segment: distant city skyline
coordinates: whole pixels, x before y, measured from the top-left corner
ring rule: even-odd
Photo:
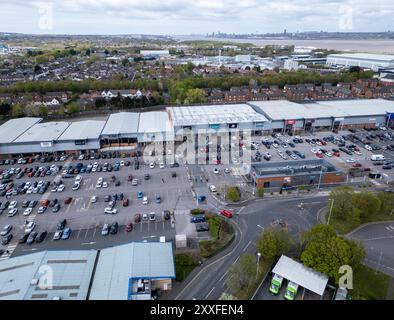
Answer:
[[[309,0],[284,0],[280,2],[272,0],[265,1],[251,0],[169,0],[165,1],[153,0],[83,0],[22,0],[8,1],[0,0],[0,8],[3,16],[0,22],[0,32],[8,32],[38,34],[136,34],[175,35],[205,34],[215,32],[242,34],[259,33],[281,33],[286,29],[288,33],[311,31],[346,32],[383,32],[394,29],[394,2],[390,0],[382,0],[378,3],[365,0]]]

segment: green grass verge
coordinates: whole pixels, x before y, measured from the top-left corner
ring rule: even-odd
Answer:
[[[376,214],[374,215],[373,215],[367,219],[362,220],[360,223],[354,223],[344,220],[331,217],[330,224],[339,234],[346,234],[350,232],[358,227],[363,224],[374,222],[382,222],[387,221],[394,220],[394,215],[390,216],[381,214],[382,215]],[[328,217],[328,212],[326,215],[326,220]]]
[[[389,285],[390,277],[380,272],[378,272],[366,266],[362,265],[355,270],[354,271],[353,278],[354,290],[349,290],[349,294],[353,300],[385,300],[387,292]]]
[[[190,254],[184,253],[180,254],[176,254],[175,257],[176,281],[183,281],[187,276],[198,264],[195,258],[195,257]]]
[[[235,236],[233,228],[227,220],[218,216],[207,216],[207,220],[209,225],[209,229],[212,239],[213,240],[204,240],[199,242],[201,256],[205,258],[209,258],[213,256],[228,246],[233,240]]]

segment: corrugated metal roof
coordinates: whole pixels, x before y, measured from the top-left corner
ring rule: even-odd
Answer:
[[[293,260],[283,254],[273,269],[272,272],[281,276],[286,279],[291,281],[321,296],[322,296],[324,292],[328,282],[329,277],[310,268],[306,267],[302,264]]]
[[[168,116],[168,113],[164,111],[158,111],[154,112],[149,112],[141,113],[140,115],[138,131],[140,133],[151,133],[164,132],[168,132],[172,131],[172,126]]]
[[[99,139],[101,133],[106,123],[105,121],[86,120],[86,121],[73,122],[64,132],[58,139],[60,141],[68,140],[89,139]]]
[[[51,300],[56,297],[66,300],[70,299],[77,300],[86,300],[91,278],[97,253],[95,250],[77,250],[75,251],[44,251],[0,261],[0,299],[7,300],[36,300],[40,299]],[[32,284],[32,279],[37,279],[38,283]]]
[[[0,127],[0,143],[10,143],[13,141],[30,128],[41,121],[42,121],[42,118],[38,118],[27,117],[23,118],[13,119],[9,120],[2,125]]]
[[[173,122],[174,126],[200,125],[211,124],[241,123],[256,122],[268,121],[263,115],[258,113],[250,106],[246,104],[235,104],[231,105],[208,105],[198,106],[176,107],[171,107],[167,108]]]
[[[123,112],[111,114],[108,119],[102,132],[103,135],[113,135],[129,133],[138,133],[138,128],[140,115],[139,113]]]
[[[148,242],[146,243],[133,243],[105,249],[101,250],[99,260],[96,269],[94,279],[90,293],[89,300],[124,300],[128,298],[128,294],[130,278],[175,278],[175,271],[173,259],[172,243]]]
[[[254,101],[248,103],[265,114],[272,120],[309,119],[346,117],[357,116],[382,115],[386,115],[387,112],[394,112],[394,102],[392,101],[381,99],[354,99],[350,100],[321,101],[306,103],[296,103],[285,100],[265,101]]]
[[[15,140],[13,141],[17,143],[24,142],[42,142],[58,140],[56,139],[61,136],[65,130],[69,127],[70,123],[66,122],[47,122],[45,123],[40,123],[35,125],[30,128]]]
[[[327,56],[327,58],[331,58],[352,59],[373,60],[385,62],[389,63],[394,61],[394,55],[373,54],[369,53],[344,53],[342,54],[331,54]]]

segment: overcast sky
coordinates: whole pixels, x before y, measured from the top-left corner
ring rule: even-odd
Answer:
[[[305,31],[381,31],[394,30],[394,0],[279,0],[152,0],[25,0],[0,0],[0,32],[38,33],[95,34],[202,34],[220,31],[230,33],[251,33],[282,32],[286,28],[288,32]]]

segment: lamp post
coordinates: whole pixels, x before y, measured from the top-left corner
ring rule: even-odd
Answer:
[[[261,255],[261,254],[259,251],[257,254],[257,264],[256,275],[256,279],[258,278],[259,266],[259,262]]]
[[[332,212],[334,201],[334,199],[328,199],[331,200],[331,204],[330,208],[329,215],[327,222],[327,225],[329,225],[330,220]]]

